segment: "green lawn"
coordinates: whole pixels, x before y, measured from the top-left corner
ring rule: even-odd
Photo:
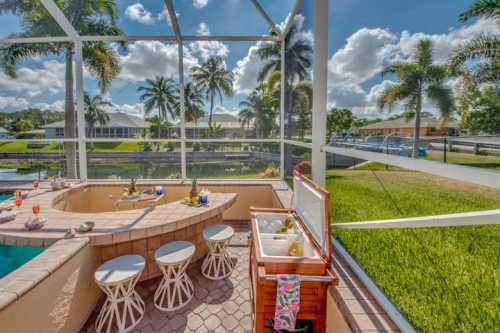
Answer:
[[[463,165],[467,166],[484,168],[495,169],[500,171],[500,156],[490,156],[467,154],[463,153],[447,152],[447,162],[450,163]],[[443,162],[443,151],[432,151],[432,150],[428,152],[427,159]]]
[[[334,235],[341,241],[372,278],[386,293],[420,332],[497,332],[500,322],[500,255],[500,226],[482,226],[476,227],[436,228],[422,229],[351,230],[335,231]],[[377,164],[373,173],[367,165],[360,170],[328,170],[327,187],[331,194],[333,222],[349,222],[419,216],[500,208],[500,192],[482,187],[459,183],[442,178],[398,169],[386,171]]]

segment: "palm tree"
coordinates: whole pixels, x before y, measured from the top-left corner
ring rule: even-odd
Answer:
[[[500,80],[500,39],[498,36],[484,35],[470,41],[454,50],[454,53],[449,62],[450,67],[454,73],[461,75],[465,82],[469,85],[475,85],[488,82],[497,84]],[[493,18],[500,27],[500,0],[476,0],[467,10],[460,14],[459,18],[461,22],[465,22],[474,17]],[[472,60],[478,63],[472,71],[463,68],[465,63]]]
[[[288,109],[288,117],[297,119],[297,124],[299,128],[299,138],[303,141],[305,134],[305,130],[310,122],[310,119],[312,111],[312,102],[313,88],[311,82],[307,81],[302,81],[288,87],[288,89],[290,96],[290,101],[291,105]],[[279,99],[281,87],[281,72],[277,70],[270,74],[267,80],[268,93],[278,99]]]
[[[391,110],[396,103],[402,101],[405,108],[404,114],[406,119],[415,118],[413,150],[412,154],[414,158],[418,156],[418,144],[420,133],[420,124],[423,100],[425,98],[435,103],[441,114],[442,120],[447,120],[451,115],[454,109],[454,102],[452,90],[442,83],[447,76],[447,67],[443,65],[434,65],[432,58],[432,44],[430,40],[420,40],[416,46],[416,51],[413,62],[395,62],[386,67],[382,72],[382,76],[389,74],[393,74],[398,82],[384,91],[378,100],[378,106],[381,111],[387,108]]]
[[[66,63],[65,74],[65,121],[64,138],[74,138],[76,133],[75,126],[75,116],[73,65],[74,43],[28,43],[26,44],[13,44],[0,47],[0,66],[6,74],[13,78],[16,78],[16,66],[26,59],[42,56],[64,54]],[[82,35],[120,35],[121,32],[116,23],[117,15],[117,7],[114,0],[90,0],[86,1],[76,0],[60,0],[56,2],[75,29]],[[0,13],[12,13],[20,17],[22,22],[23,32],[11,34],[8,38],[21,38],[41,36],[52,36],[65,35],[45,8],[39,1],[21,0],[5,0],[0,2]],[[119,56],[115,49],[103,42],[84,42],[83,49],[84,65],[91,75],[97,79],[102,94],[107,91],[112,81],[119,73],[121,69]],[[76,144],[72,142],[65,142],[67,177],[76,178]]]
[[[241,109],[239,115],[241,119],[248,119],[250,116],[254,121],[257,138],[262,138],[268,135],[272,129],[275,122],[276,115],[275,110],[279,103],[277,99],[266,93],[267,89],[266,84],[261,84],[250,93],[246,100],[240,102],[239,106]]]
[[[290,111],[293,104],[291,87],[293,87],[297,80],[302,81],[310,78],[309,71],[311,67],[312,47],[308,41],[298,36],[298,27],[295,22],[288,32],[285,38],[285,76],[285,110]],[[267,61],[259,73],[259,80],[263,81],[274,72],[282,70],[281,57],[281,41],[271,43],[267,43],[258,50],[259,55],[262,59]],[[293,116],[292,112],[287,112],[287,136],[290,140],[293,132],[292,120]],[[272,30],[271,35],[275,34]]]
[[[145,116],[147,116],[154,110],[158,110],[158,121],[160,122],[167,119],[167,113],[172,117],[170,118],[175,119],[175,107],[174,109],[177,88],[175,83],[172,79],[161,76],[157,76],[154,80],[150,79],[146,79],[146,85],[138,87],[137,91],[142,93],[139,99],[144,104]],[[161,126],[158,126],[158,138],[161,138]]]
[[[85,119],[89,126],[89,133],[91,137],[95,137],[95,125],[97,122],[100,126],[104,126],[108,122],[110,118],[106,111],[105,111],[104,107],[110,107],[114,105],[110,101],[106,100],[100,95],[91,96],[85,92],[84,99]]]
[[[204,116],[204,100],[202,93],[197,89],[196,89],[192,83],[187,83],[184,88],[185,112],[185,122],[197,122],[197,120]],[[180,117],[181,110],[180,109],[180,97],[176,95],[176,100],[174,104],[175,113],[177,117]]]
[[[221,57],[212,57],[200,66],[196,66],[191,69],[191,73],[195,88],[204,92],[205,94],[205,98],[210,101],[210,109],[208,125],[209,125],[209,136],[212,131],[212,120],[215,96],[218,95],[222,105],[223,96],[231,96],[233,93],[233,73],[229,70],[227,70],[223,60]]]

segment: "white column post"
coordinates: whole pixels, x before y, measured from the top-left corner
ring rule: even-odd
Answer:
[[[179,94],[180,100],[181,126],[180,130],[181,138],[181,179],[187,179],[186,154],[186,143],[185,120],[185,109],[184,86],[184,79],[183,56],[183,44],[182,40],[178,40],[178,61],[179,65],[178,69],[179,79]]]
[[[87,181],[87,165],[86,142],[86,137],[84,112],[84,98],[83,75],[83,59],[82,42],[78,38],[75,42],[75,78],[76,86],[77,114],[78,142],[80,179],[83,181]]]
[[[285,35],[283,35],[281,41],[281,78],[280,101],[280,178],[284,180],[285,174],[285,141],[284,143],[285,137],[285,74],[286,76],[285,69]]]
[[[315,0],[314,3],[314,48],[313,97],[312,126],[312,179],[324,187],[326,174],[326,153],[321,151],[321,147],[326,143],[326,124],[327,94],[328,49],[328,1],[322,0]]]

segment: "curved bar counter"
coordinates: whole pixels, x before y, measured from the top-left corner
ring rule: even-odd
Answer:
[[[40,245],[63,239],[68,229],[76,229],[83,222],[91,221],[95,223],[94,229],[86,233],[76,233],[75,237],[88,237],[91,245],[97,247],[101,262],[126,254],[140,254],[146,259],[146,268],[142,276],[143,280],[158,276],[161,274],[154,261],[154,251],[163,244],[173,240],[188,240],[196,246],[196,252],[192,260],[193,262],[202,258],[208,250],[203,240],[202,231],[206,226],[222,222],[222,214],[236,202],[237,193],[210,193],[209,198],[209,206],[195,207],[184,205],[181,200],[183,193],[169,193],[169,187],[166,188],[166,195],[151,206],[147,203],[142,203],[135,207],[116,207],[115,202],[124,185],[81,185],[76,187],[59,191],[38,190],[36,194],[32,192],[19,209],[15,220],[0,224],[0,236],[25,239],[27,244],[35,244],[38,240]],[[42,229],[34,231],[28,231],[23,224],[33,216],[32,207],[35,203],[40,205],[40,215],[47,220]]]

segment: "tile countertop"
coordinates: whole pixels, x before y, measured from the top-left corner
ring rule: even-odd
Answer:
[[[91,232],[83,233],[76,233],[76,237],[88,237],[92,245],[106,245],[153,236],[181,229],[222,213],[233,205],[237,197],[237,193],[211,193],[209,197],[210,203],[205,207],[194,207],[188,206],[178,201],[168,203],[151,208],[95,213],[77,213],[63,211],[53,208],[52,204],[54,199],[68,190],[57,191],[43,190],[38,190],[38,193],[30,193],[29,197],[24,200],[15,220],[0,224],[0,237],[10,237],[32,239],[62,239],[69,228],[76,228],[85,221],[95,221],[95,227]],[[47,221],[43,228],[35,231],[28,231],[23,225],[32,215],[32,204],[40,204],[41,214]]]

